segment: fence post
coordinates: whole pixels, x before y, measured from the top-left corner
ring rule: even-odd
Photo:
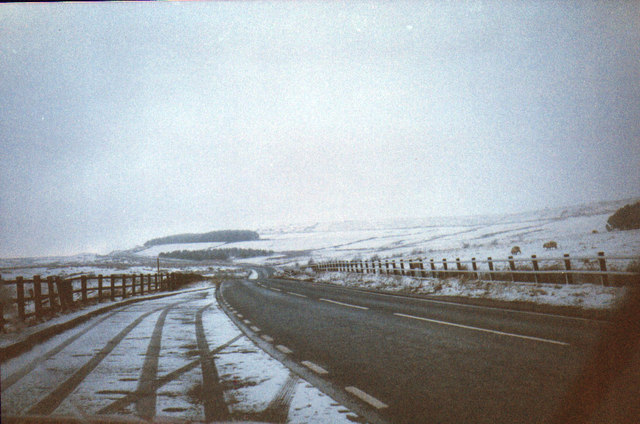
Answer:
[[[424,278],[428,277],[426,271],[424,271],[424,265],[423,260],[424,259],[420,258],[418,260],[420,272],[420,276]]]
[[[460,258],[456,258],[456,266],[458,271],[462,271],[462,266],[460,262]],[[459,276],[460,277],[461,273]]]
[[[599,261],[600,269],[601,272],[607,272],[606,260],[604,256],[604,252],[598,252]],[[601,274],[601,281],[602,285],[607,286],[609,285],[608,279],[608,275],[607,274],[603,274],[602,276]]]
[[[477,271],[477,267],[476,258],[474,257],[472,257],[472,266],[474,273],[474,279],[479,280],[479,276]]]
[[[24,277],[20,276],[16,278],[17,299],[18,313],[19,318],[24,321],[25,319],[25,304],[24,287],[24,283],[23,278]]]
[[[87,277],[83,275],[82,277],[81,275],[81,290],[82,302],[85,303],[86,303],[88,299],[87,288]]]
[[[531,254],[533,268],[535,272],[534,275],[535,283],[539,283],[540,279],[539,278],[539,274],[536,272],[539,271],[539,267],[537,257],[534,253],[532,256]]]
[[[3,304],[1,301],[0,303],[0,332],[4,332],[4,323],[5,325],[4,314]],[[1,274],[0,277],[0,287],[2,287],[5,285],[3,284]]]
[[[100,274],[98,276],[98,302],[99,304],[102,300],[103,292],[103,276],[104,275]]]
[[[33,277],[34,295],[34,299],[35,316],[38,321],[42,318],[42,296],[41,279],[40,275],[34,275]]]
[[[564,260],[565,268],[567,271],[571,271],[571,263],[569,257],[571,256],[568,254],[564,254]],[[565,274],[566,279],[566,283],[569,284],[573,284],[573,275],[569,272]]]
[[[147,274],[147,278],[148,290],[147,290],[150,294],[152,291],[152,276],[150,273],[148,276]]]
[[[396,262],[397,261],[393,260],[391,262],[393,270],[393,275],[398,275],[398,271],[397,269]]]
[[[400,259],[400,267],[401,271],[400,271],[402,276],[406,275],[405,274],[404,260],[402,259]]]
[[[509,262],[509,266],[511,271],[511,276],[512,282],[515,282],[515,273],[512,271],[515,271],[516,270],[515,263],[513,256],[508,256]]]
[[[136,295],[136,275],[134,274],[131,275],[132,283],[131,285],[132,291],[131,295],[134,296]]]
[[[154,292],[157,292],[158,290],[158,276],[157,272],[154,276]]]
[[[54,285],[53,276],[48,276],[47,279],[47,283],[49,300],[51,311],[54,312],[58,309],[57,306],[55,298],[55,292]]]
[[[126,275],[122,275],[122,299],[126,299],[127,298],[126,285]]]
[[[73,308],[75,305],[74,297],[73,280],[69,279],[70,280],[64,280],[63,278],[63,283],[66,299],[67,297],[67,303],[70,308]]]
[[[110,299],[111,301],[115,301],[115,277],[112,273],[110,276]]]
[[[144,295],[144,274],[140,274],[140,295]]]
[[[488,257],[488,266],[490,271],[489,273],[490,281],[493,281],[493,272],[494,268],[492,260],[492,257]]]
[[[55,282],[58,294],[58,296],[60,300],[61,309],[64,310],[68,309],[69,305],[68,304],[65,287],[64,288],[64,283],[61,278],[62,277],[55,277]]]
[[[448,273],[448,268],[447,259],[445,258],[443,258],[442,262],[443,268],[445,272],[444,271],[444,276],[445,280],[447,278],[449,274]]]
[[[437,278],[437,274],[435,270],[436,270],[435,263],[433,258],[431,258],[430,261],[430,267],[432,271],[432,278]]]

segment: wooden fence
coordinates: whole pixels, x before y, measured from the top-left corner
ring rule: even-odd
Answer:
[[[183,282],[184,275],[177,273],[158,273],[156,274],[114,274],[107,276],[84,275],[71,278],[64,278],[57,276],[49,276],[45,278],[36,275],[29,279],[18,277],[14,280],[0,280],[4,290],[9,292],[11,304],[8,308],[7,303],[0,303],[0,330],[4,329],[6,314],[13,313],[22,321],[32,318],[38,320],[61,311],[69,311],[82,304],[93,303],[108,300],[113,301],[133,296],[162,291],[173,290]]]
[[[535,255],[525,258],[509,256],[508,259],[494,259],[489,257],[485,260],[473,259],[462,261],[458,257],[454,261],[417,258],[413,259],[379,259],[342,261],[338,260],[309,265],[315,272],[348,272],[366,274],[406,276],[417,278],[444,278],[451,277],[468,278],[495,281],[507,281],[528,283],[577,284],[589,283],[610,286],[618,286],[638,283],[640,279],[640,261],[638,257],[605,256],[604,252],[599,252],[597,257],[570,257],[569,253],[560,258],[539,258]]]

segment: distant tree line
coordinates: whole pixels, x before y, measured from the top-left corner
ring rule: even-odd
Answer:
[[[144,243],[144,247],[167,244],[211,242],[230,242],[251,241],[259,239],[259,235],[256,231],[242,230],[225,230],[221,231],[215,231],[206,233],[186,234],[181,234],[152,239]]]
[[[226,260],[234,258],[247,258],[261,256],[268,256],[274,252],[269,250],[253,249],[229,248],[225,248],[223,249],[189,250],[180,250],[160,253],[160,257],[180,259],[193,260],[197,261],[204,260]]]

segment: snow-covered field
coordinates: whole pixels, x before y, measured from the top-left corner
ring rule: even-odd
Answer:
[[[513,246],[519,246],[524,258],[536,253],[540,257],[557,257],[567,253],[573,256],[595,256],[602,250],[609,256],[627,256],[640,257],[640,230],[607,232],[606,221],[617,209],[638,199],[628,199],[623,201],[603,202],[558,209],[547,209],[534,212],[506,215],[396,220],[381,222],[348,222],[271,228],[259,231],[261,240],[221,244],[217,243],[198,243],[158,246],[135,252],[140,256],[154,256],[162,251],[228,248],[232,247],[270,250],[275,251],[273,255],[246,259],[242,262],[265,265],[280,265],[305,264],[311,259],[317,262],[332,259],[367,259],[375,255],[382,257],[411,257],[461,259],[507,258]],[[557,241],[558,249],[549,251],[543,248],[544,242]]]

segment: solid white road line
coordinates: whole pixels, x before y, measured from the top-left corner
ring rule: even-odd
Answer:
[[[302,361],[301,363],[313,371],[318,374],[328,374],[328,371],[314,363],[309,361]]]
[[[540,338],[536,337],[504,332],[500,331],[471,326],[443,321],[399,313],[394,313],[394,315],[438,324],[447,325],[471,330],[491,333],[501,335],[519,338],[536,341],[566,346],[569,346],[569,343],[548,339]]]
[[[277,345],[276,348],[283,353],[287,354],[291,354],[293,352],[290,349],[285,346],[281,345]]]
[[[261,338],[266,341],[270,343],[271,343],[275,340],[273,338],[267,335],[262,335]]]
[[[348,307],[364,310],[368,310],[370,308],[341,302],[323,298],[321,298],[318,300],[322,301],[336,304]]]
[[[303,298],[307,298],[307,296],[293,292],[286,292],[289,294],[299,297]]]
[[[388,405],[384,403],[370,395],[355,387],[351,386],[344,387],[347,392],[348,392],[359,398],[372,406],[378,409],[388,408]]]

